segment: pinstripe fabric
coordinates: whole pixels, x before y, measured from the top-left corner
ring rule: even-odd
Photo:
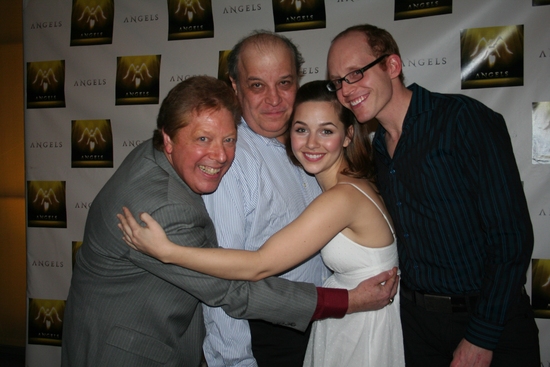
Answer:
[[[477,101],[462,95],[447,95],[432,93],[413,83],[409,88],[414,92],[403,126],[402,134],[392,159],[388,155],[385,144],[385,130],[380,126],[373,141],[379,186],[383,197],[394,222],[397,236],[402,280],[409,288],[437,294],[456,294],[481,293],[480,300],[468,326],[466,337],[470,342],[489,349],[494,348],[503,329],[510,306],[516,303],[526,279],[526,272],[533,249],[533,232],[526,201],[507,129],[503,117]]]
[[[175,266],[165,264],[129,248],[122,240],[115,215],[126,205],[133,213],[148,212],[163,226],[172,241],[185,246],[210,247],[217,245],[214,227],[200,196],[192,192],[175,173],[163,153],[154,150],[151,141],[147,141],[132,151],[94,200],[87,219],[83,244],[78,253],[64,317],[62,356],[62,366],[94,367],[109,366],[152,366],[197,367],[201,357],[201,346],[205,332],[200,301],[222,308],[232,316],[242,318],[262,318],[304,330],[307,326],[315,309],[317,293],[313,285],[272,278],[256,283],[226,281]]]
[[[238,139],[235,159],[230,169],[223,179],[217,191],[210,195],[202,196],[208,211],[216,227],[219,245],[223,247],[251,250],[257,250],[269,237],[295,219],[321,191],[314,177],[308,175],[289,161],[284,146],[275,139],[266,138],[253,132],[243,120],[238,129]],[[205,354],[209,367],[234,366],[258,366],[251,352],[250,330],[247,321],[232,319],[218,309],[204,308],[207,333],[204,345]],[[321,286],[330,273],[318,255],[279,277],[310,283]]]

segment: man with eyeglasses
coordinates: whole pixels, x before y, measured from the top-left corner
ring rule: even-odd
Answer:
[[[376,119],[379,124],[373,142],[378,185],[395,225],[401,270],[400,297],[406,361],[407,366],[540,366],[538,331],[524,286],[533,248],[533,232],[528,209],[510,139],[503,117],[478,101],[465,96],[433,93],[415,84],[405,87],[400,54],[396,42],[387,31],[371,25],[359,25],[347,29],[335,37],[331,44],[328,57],[329,89],[337,94],[339,101],[353,112],[361,123]]]

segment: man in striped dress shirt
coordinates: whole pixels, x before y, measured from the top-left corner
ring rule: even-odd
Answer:
[[[244,38],[233,48],[228,61],[230,78],[243,110],[242,122],[239,127],[235,159],[216,192],[202,197],[215,226],[219,245],[223,247],[252,250],[256,250],[272,235],[295,219],[320,192],[316,179],[291,163],[286,154],[284,139],[299,83],[299,73],[303,60],[296,46],[286,37],[268,31],[258,31]],[[204,306],[205,323],[207,332],[203,347],[208,367],[282,367],[302,367],[310,332],[304,333],[261,321],[236,320],[226,315],[222,309]],[[289,280],[313,283],[319,287],[330,274],[318,254],[309,260],[280,276]],[[382,292],[382,285],[377,285],[371,292],[377,308],[387,305],[391,296],[390,292]]]
[[[339,101],[353,112],[361,123],[375,118],[380,123],[373,142],[379,189],[395,224],[401,271],[401,310],[407,366],[540,366],[538,331],[524,286],[533,247],[533,232],[528,209],[510,139],[503,117],[478,101],[465,96],[433,93],[415,84],[405,88],[399,49],[393,37],[386,31],[370,25],[359,25],[347,29],[333,39],[328,56],[329,88],[337,93]]]

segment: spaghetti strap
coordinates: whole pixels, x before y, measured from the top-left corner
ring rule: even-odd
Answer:
[[[389,220],[378,204],[364,191],[356,185],[350,182],[341,182],[338,184],[348,184],[356,188],[356,189],[362,193],[375,205],[382,215],[387,223],[394,238],[395,238],[395,233],[393,228]]]

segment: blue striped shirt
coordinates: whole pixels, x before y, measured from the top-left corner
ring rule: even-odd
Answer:
[[[203,199],[216,228],[218,242],[221,247],[250,250],[256,250],[275,233],[295,219],[321,191],[314,177],[307,174],[300,168],[293,165],[287,157],[285,146],[275,139],[266,138],[253,132],[243,120],[238,129],[238,136],[235,160],[216,192],[210,195],[203,195]],[[209,367],[228,366],[257,366],[251,351],[250,332],[247,321],[230,318],[220,309],[203,306],[207,333],[203,347]],[[312,283],[321,286],[330,273],[323,263],[319,253],[311,259],[281,276],[287,279]]]
[[[533,230],[525,197],[508,132],[503,117],[478,101],[463,95],[448,95],[433,93],[413,83],[409,88],[414,93],[403,124],[402,133],[392,158],[388,154],[385,143],[385,130],[380,125],[373,141],[379,188],[394,222],[397,236],[402,282],[410,288],[434,294],[450,295],[480,293],[480,299],[470,319],[465,337],[468,341],[483,348],[494,349],[503,330],[508,311],[519,298],[522,286],[526,283],[526,274],[533,248]]]

